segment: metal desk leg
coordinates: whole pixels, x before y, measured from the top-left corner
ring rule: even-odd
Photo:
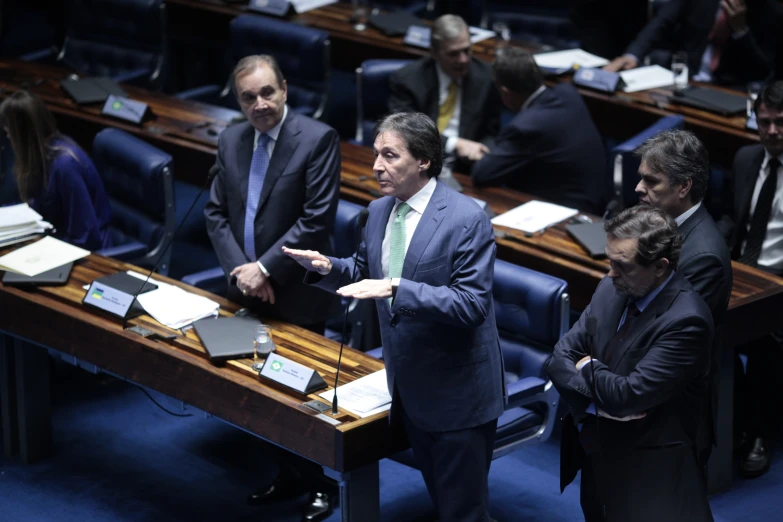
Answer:
[[[721,346],[720,351],[718,392],[717,433],[717,447],[714,448],[708,464],[707,474],[708,492],[712,494],[730,489],[733,476],[733,425],[734,403],[734,361],[735,351],[732,347]]]
[[[15,381],[14,377],[13,340],[10,336],[0,334],[0,426],[2,426],[2,441],[4,454],[9,457],[15,456],[18,452],[18,425],[17,421]]]
[[[52,451],[52,438],[50,396],[50,365],[47,349],[20,340],[13,339],[16,383],[16,399],[18,419],[19,452],[22,463],[28,464],[49,456]]]
[[[341,522],[378,522],[380,518],[379,483],[379,470],[378,461],[348,473],[340,473],[324,467],[325,474],[339,483],[340,487]]]

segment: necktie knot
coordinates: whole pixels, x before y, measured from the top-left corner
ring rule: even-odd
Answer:
[[[259,137],[257,147],[260,146],[266,148],[272,139],[267,133],[263,133],[259,135]]]
[[[636,317],[640,314],[640,310],[639,309],[635,303],[630,303],[627,305],[626,322],[628,319],[632,319]]]
[[[396,213],[396,219],[403,219],[406,215],[411,209],[411,208],[406,202],[402,202],[398,207]]]

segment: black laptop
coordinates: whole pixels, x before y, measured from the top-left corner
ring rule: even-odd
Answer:
[[[606,233],[604,229],[604,220],[598,220],[591,223],[578,223],[566,225],[566,230],[588,253],[592,258],[597,259],[605,257]]]
[[[216,361],[250,357],[254,354],[255,327],[261,324],[259,320],[248,317],[235,317],[221,317],[217,319],[208,318],[194,322],[193,326],[211,360]]]
[[[730,116],[746,112],[747,100],[745,96],[737,94],[728,93],[714,89],[691,86],[683,91],[675,92],[670,101],[674,103],[685,105],[715,113],[724,116]]]
[[[8,271],[6,271],[2,279],[3,285],[14,286],[61,286],[66,284],[72,270],[73,262],[61,266],[41,273],[34,276],[28,276]]]
[[[90,78],[72,79],[65,79],[60,82],[61,87],[79,104],[101,103],[105,102],[109,95],[113,95],[127,98],[127,94],[120,88],[118,84],[109,78],[103,77],[88,77]]]

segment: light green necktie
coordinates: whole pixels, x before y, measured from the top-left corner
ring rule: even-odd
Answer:
[[[388,276],[390,279],[401,277],[405,257],[406,241],[406,235],[405,216],[412,209],[407,203],[401,202],[397,209],[395,218],[392,223],[390,241],[389,264]],[[389,298],[389,304],[392,304],[392,298]]]

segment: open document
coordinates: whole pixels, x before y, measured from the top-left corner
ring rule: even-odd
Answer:
[[[163,325],[173,329],[180,329],[197,320],[218,314],[219,304],[203,296],[191,293],[179,287],[156,280],[153,281],[159,287],[152,291],[146,292],[137,296],[137,300],[148,314]],[[147,278],[146,274],[128,271],[128,274],[143,281]]]
[[[674,75],[672,71],[657,65],[652,65],[633,69],[621,72],[620,75],[626,86],[622,89],[626,92],[635,92],[674,85]]]
[[[534,54],[533,57],[538,66],[548,69],[570,69],[575,66],[589,68],[601,67],[609,63],[607,59],[601,57],[587,52],[581,49],[566,50]]]
[[[530,234],[542,231],[548,227],[576,215],[578,211],[574,209],[540,201],[531,201],[495,217],[490,221],[495,225],[503,226],[525,232]]]
[[[0,269],[13,272],[32,277],[85,257],[91,252],[49,236],[0,257]]]
[[[337,388],[338,403],[341,408],[363,418],[388,410],[391,405],[391,396],[389,395],[386,377],[386,370],[384,369],[361,378]],[[318,395],[331,402],[335,390],[329,390]]]

